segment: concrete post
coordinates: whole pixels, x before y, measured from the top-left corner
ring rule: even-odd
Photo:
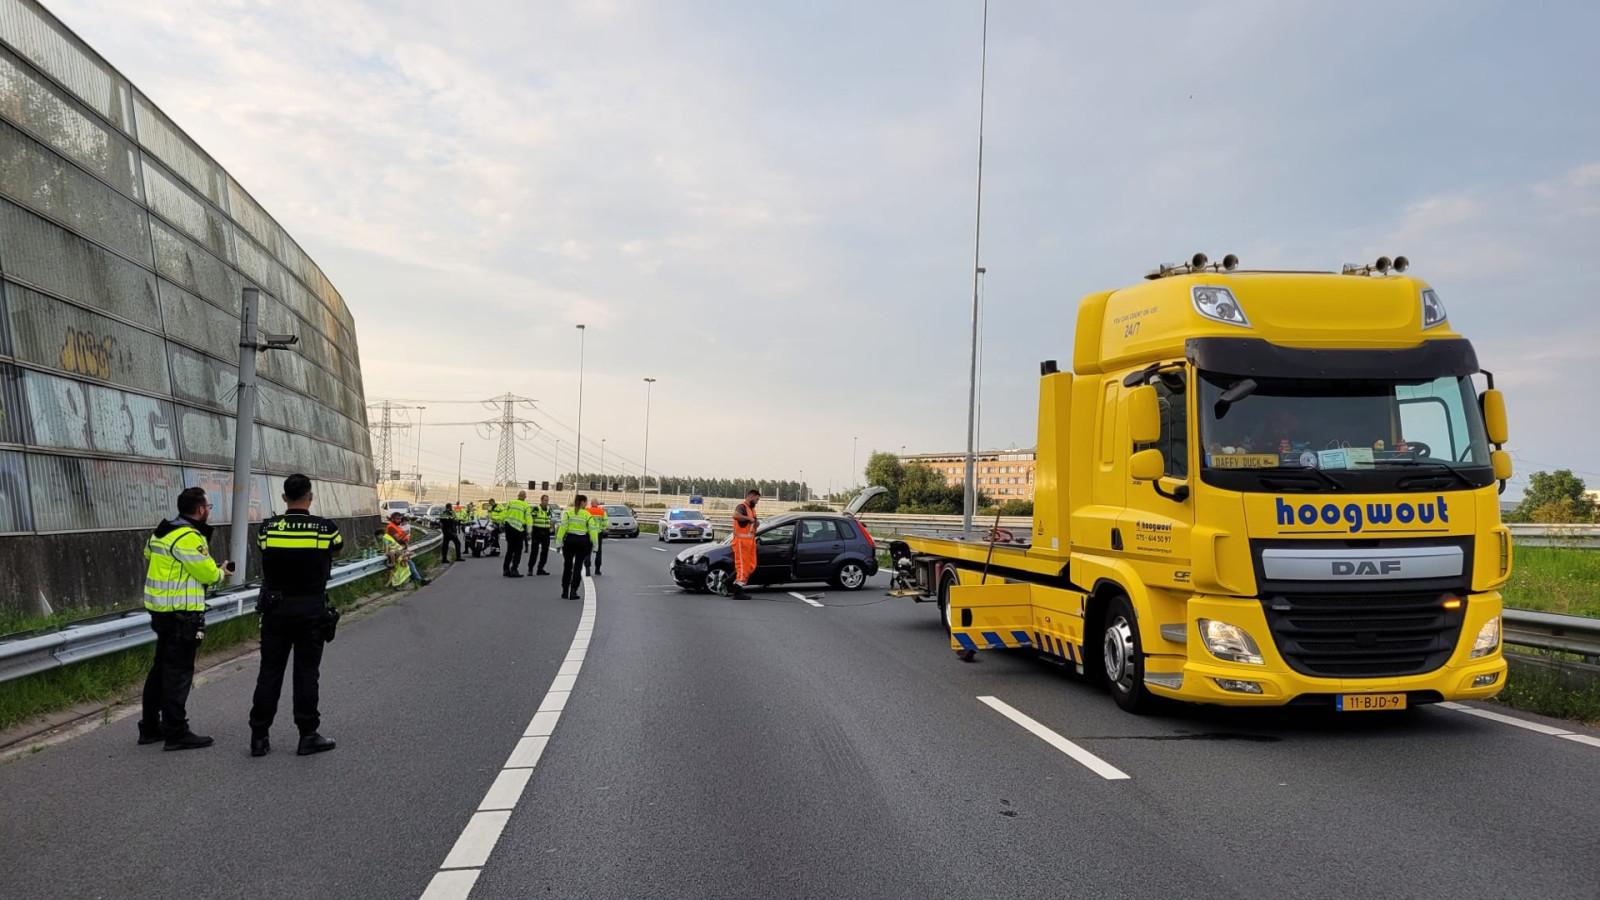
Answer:
[[[237,568],[229,580],[230,585],[238,586],[245,582],[247,572],[249,509],[251,478],[251,466],[256,397],[256,365],[259,341],[258,330],[259,291],[255,288],[244,288],[243,293],[242,334],[240,342],[240,354],[233,475],[233,491],[230,520],[231,534],[230,551]]]

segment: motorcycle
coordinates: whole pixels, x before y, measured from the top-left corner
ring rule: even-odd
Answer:
[[[467,547],[473,557],[480,557],[486,554],[490,556],[500,556],[500,550],[498,538],[494,524],[487,517],[479,517],[467,531]]]

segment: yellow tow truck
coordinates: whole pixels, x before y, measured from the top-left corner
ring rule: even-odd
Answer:
[[[1386,710],[1445,700],[1488,698],[1503,687],[1500,590],[1512,568],[1512,538],[1500,519],[1498,496],[1511,472],[1504,399],[1468,341],[1452,330],[1436,290],[1407,274],[1405,257],[1325,273],[1241,271],[1232,255],[1217,264],[1198,253],[1187,263],[1159,267],[1137,286],[1088,295],[1079,308],[1071,373],[1046,360],[1041,367],[1034,515],[1031,534],[924,534],[890,543],[899,592],[938,603],[956,651],[967,658],[981,649],[1029,647],[1104,683],[1121,708],[1137,712],[1154,697],[1227,705],[1313,705],[1349,711]]]

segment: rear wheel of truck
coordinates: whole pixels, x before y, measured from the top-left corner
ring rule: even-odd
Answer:
[[[951,587],[958,583],[958,578],[953,570],[948,568],[941,574],[937,594],[937,603],[942,620],[948,634],[953,632],[952,624],[949,592]]]
[[[1137,713],[1149,708],[1152,698],[1144,686],[1144,662],[1136,615],[1129,600],[1122,595],[1111,598],[1106,610],[1102,635],[1104,677],[1108,688],[1117,705],[1126,711]]]

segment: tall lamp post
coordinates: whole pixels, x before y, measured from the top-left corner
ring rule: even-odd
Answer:
[[[858,437],[852,437],[852,454],[851,477],[851,483],[852,487],[856,484],[857,472],[856,474],[857,452],[857,447]]]
[[[653,386],[657,379],[648,377],[642,379],[647,385],[647,395],[645,425],[643,470],[641,476],[641,508],[646,503],[646,486],[648,471],[648,456],[650,421],[650,403]]]
[[[963,532],[970,535],[976,500],[975,468],[979,310],[979,282],[984,270],[980,265],[981,253],[981,214],[984,110],[985,106],[987,27],[988,1],[984,2],[980,65],[980,107],[977,162],[977,181],[974,253],[974,273],[971,330],[971,352],[970,356],[967,449],[965,464],[965,484],[963,508]]]
[[[458,444],[458,471],[457,480],[456,505],[459,506],[461,501],[462,460],[464,452],[464,440]]]
[[[600,442],[601,449],[600,456],[599,472],[602,480],[601,490],[603,491],[607,488],[609,481],[606,471],[605,464],[605,449],[606,439],[602,438]]]
[[[582,431],[584,353],[586,338],[586,325],[577,323],[576,327],[580,334],[580,356],[578,408],[577,419],[577,438],[575,450],[575,476],[574,489],[576,492],[576,479],[582,476],[581,453]]]
[[[420,470],[420,449],[422,437],[422,411],[427,408],[424,406],[418,406],[417,442],[415,471],[416,475],[416,488],[415,497],[419,502],[422,498],[422,478]]]
[[[233,491],[230,508],[230,556],[237,566],[228,583],[236,586],[244,583],[248,567],[249,523],[250,494],[253,481],[250,469],[253,452],[252,442],[257,390],[256,381],[256,358],[259,351],[291,349],[298,341],[298,335],[260,334],[258,316],[259,292],[255,287],[242,289],[242,310],[233,477]],[[236,611],[242,613],[242,593],[236,604]],[[262,497],[264,503],[270,502],[267,497]]]

